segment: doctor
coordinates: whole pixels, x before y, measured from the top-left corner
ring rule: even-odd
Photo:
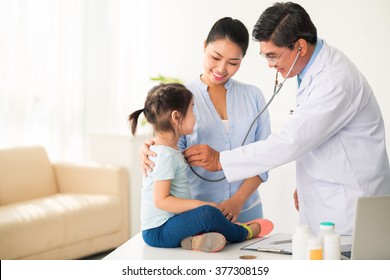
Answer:
[[[352,62],[340,51],[318,38],[316,28],[305,10],[298,4],[288,2],[275,4],[264,11],[254,27],[253,36],[260,44],[260,54],[267,59],[269,67],[274,67],[285,79],[289,71],[288,79],[297,75],[298,89],[295,111],[280,133],[271,135],[266,139],[232,150],[216,151],[206,145],[194,145],[183,152],[187,160],[193,166],[200,166],[210,171],[223,170],[229,182],[251,177],[294,160],[296,164],[297,189],[295,194],[297,210],[299,205],[301,223],[310,224],[312,232],[317,233],[321,221],[335,221],[337,233],[352,235],[356,200],[359,196],[390,194],[390,172],[385,140],[384,124],[380,110],[370,85]]]

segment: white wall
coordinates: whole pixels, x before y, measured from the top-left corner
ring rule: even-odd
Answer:
[[[192,1],[170,0],[150,0],[140,2],[139,10],[148,11],[148,16],[139,20],[145,27],[140,54],[142,58],[142,75],[140,79],[139,90],[146,93],[149,87],[148,78],[158,74],[177,77],[189,82],[202,73],[203,43],[213,23],[221,17],[228,16],[240,19],[247,27],[250,33],[261,12],[276,1],[226,0],[209,1],[205,0]],[[388,135],[390,131],[389,93],[386,80],[389,73],[390,57],[388,50],[390,43],[389,20],[390,2],[378,0],[367,1],[353,0],[338,1],[334,0],[322,1],[303,0],[298,1],[309,13],[317,28],[319,37],[323,38],[330,44],[337,47],[346,53],[357,65],[366,76],[374,90],[382,110]],[[299,217],[293,206],[292,194],[295,188],[295,169],[294,162],[270,171],[270,180],[259,189],[263,200],[265,216],[273,220],[276,225],[276,231],[291,232]],[[259,44],[252,41],[241,67],[235,78],[244,82],[255,84],[262,89],[267,99],[272,95],[274,72],[268,68],[263,58],[259,56]],[[289,110],[294,107],[296,84],[295,80],[289,80],[270,108],[273,131],[278,131],[288,117]]]

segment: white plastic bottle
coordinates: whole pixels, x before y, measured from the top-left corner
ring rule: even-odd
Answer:
[[[307,248],[307,258],[310,260],[321,260],[323,259],[322,252],[322,248],[321,241],[319,237],[314,236],[309,238]]]
[[[306,253],[308,239],[310,238],[311,234],[309,226],[304,224],[300,224],[295,227],[295,232],[292,236],[292,255],[294,260],[303,260],[307,259],[307,251]]]
[[[329,260],[340,260],[341,258],[341,242],[340,235],[336,233],[332,234],[328,234],[324,235],[324,243],[323,252],[324,258],[322,259]]]
[[[336,234],[335,230],[335,224],[332,222],[321,222],[319,227],[319,231],[318,236],[320,239],[321,244],[323,251],[323,260],[324,258],[326,249],[324,245],[324,236],[330,234]]]

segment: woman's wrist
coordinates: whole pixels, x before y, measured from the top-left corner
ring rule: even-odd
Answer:
[[[218,153],[217,167],[217,171],[218,171],[222,170],[222,166],[220,160],[220,153]]]

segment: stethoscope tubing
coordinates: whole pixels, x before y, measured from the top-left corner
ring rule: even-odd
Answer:
[[[253,126],[258,119],[268,107],[271,103],[276,95],[279,93],[287,79],[291,73],[292,69],[294,68],[297,61],[300,53],[300,48],[294,60],[292,65],[289,70],[282,83],[278,84],[278,71],[276,71],[275,81],[274,92],[270,99],[265,106],[252,122],[245,136],[241,145],[243,147],[251,130]],[[189,165],[189,166],[191,170],[196,176],[205,181],[210,182],[219,182],[227,178],[226,177],[226,176],[216,179],[212,179],[206,178],[195,171],[193,167]]]

